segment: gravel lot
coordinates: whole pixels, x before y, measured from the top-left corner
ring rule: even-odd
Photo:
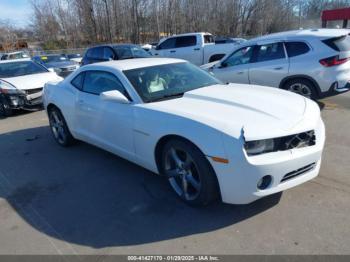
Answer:
[[[201,209],[190,208],[176,198],[165,180],[133,164],[92,146],[82,143],[67,149],[59,147],[51,137],[45,112],[21,113],[0,121],[0,254],[204,254],[350,254],[350,93],[323,100],[320,104],[327,131],[327,140],[320,175],[314,180],[283,193],[266,198],[245,206],[219,204]]]

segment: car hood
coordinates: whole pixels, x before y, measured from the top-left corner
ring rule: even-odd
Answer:
[[[3,78],[3,81],[4,80],[12,85],[18,89],[24,90],[40,88],[43,88],[45,83],[49,82],[50,81],[60,81],[63,79],[60,77],[56,75],[58,74],[51,72],[46,72],[48,73],[43,73],[27,75],[15,77],[7,78]]]
[[[45,66],[48,68],[63,68],[71,66],[76,66],[77,64],[76,62],[72,61],[63,61],[61,62],[57,62],[45,63]]]
[[[316,103],[299,95],[286,91],[274,88],[250,85],[236,84],[230,84],[226,85],[216,85],[198,89],[185,93],[182,98],[169,100],[147,104],[154,109],[187,118],[197,121],[232,136],[239,137],[243,132],[246,140],[253,140],[284,136],[297,132],[299,128],[303,129],[307,128],[319,120],[319,109]],[[304,125],[300,126],[303,121]]]

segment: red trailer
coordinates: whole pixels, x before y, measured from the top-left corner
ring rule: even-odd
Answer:
[[[327,22],[329,21],[342,20],[343,22],[343,28],[347,28],[348,22],[348,21],[350,18],[350,8],[342,8],[340,9],[326,10],[322,11],[322,17],[321,15],[322,23],[322,27],[325,28],[327,27]]]

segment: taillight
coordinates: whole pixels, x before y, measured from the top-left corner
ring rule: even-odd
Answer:
[[[319,61],[323,66],[328,67],[339,65],[344,63],[348,61],[349,59],[350,61],[350,58],[345,58],[339,59],[339,55],[335,56],[334,56],[323,59]]]

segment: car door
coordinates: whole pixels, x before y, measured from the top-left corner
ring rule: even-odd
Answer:
[[[202,64],[203,56],[203,51],[201,45],[199,44],[200,42],[196,35],[191,35],[187,36],[184,36],[176,37],[175,49],[171,51],[171,57],[179,58],[182,59],[187,60],[192,63],[198,66]]]
[[[212,69],[212,72],[217,78],[226,83],[240,83],[249,84],[249,70],[251,63],[253,52],[253,46],[247,46],[239,49],[235,51],[229,56],[224,60]]]
[[[104,71],[85,71],[84,81],[82,89],[78,95],[76,103],[76,122],[79,127],[76,128],[79,132],[88,142],[96,145],[128,159],[132,159],[134,156],[133,133],[133,108],[132,104],[121,104],[116,102],[101,100],[100,94],[107,91],[118,90],[127,97],[129,96],[119,79],[113,73]]]
[[[279,87],[280,82],[288,75],[289,65],[288,58],[284,46],[282,42],[274,42],[272,43],[262,43],[257,45],[254,51],[254,62],[249,70],[249,79],[251,84],[263,85],[266,86]]]
[[[174,52],[175,54],[175,50],[176,38],[174,37],[170,38],[169,38],[164,41],[157,46],[155,51],[154,54],[155,56],[166,57],[173,57]]]

